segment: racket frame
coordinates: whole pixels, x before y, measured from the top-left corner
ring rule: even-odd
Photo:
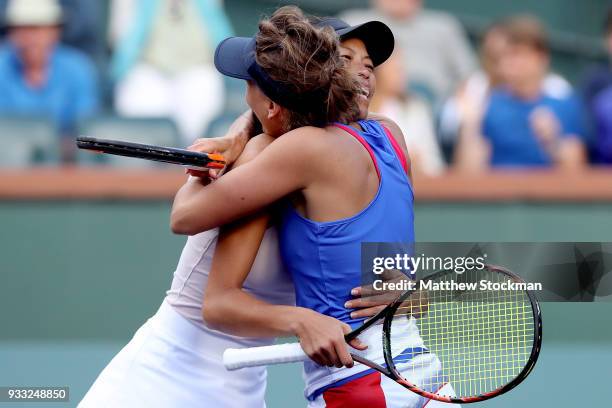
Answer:
[[[221,169],[225,168],[225,161],[221,155],[197,152],[176,148],[159,146],[130,142],[96,138],[83,136],[79,136],[76,140],[77,147],[81,149],[88,150],[98,153],[110,154],[119,156],[135,158],[180,165],[189,168],[198,170]]]
[[[391,349],[391,327],[398,310],[410,296],[419,291],[415,289],[401,294],[388,306],[366,321],[362,325],[346,335],[345,339],[347,343],[355,339],[365,331],[375,325],[382,324],[382,332],[383,354],[386,367],[373,362],[355,353],[350,353],[354,360],[380,372],[411,391],[426,398],[448,403],[456,403],[463,404],[483,401],[503,394],[513,389],[527,377],[534,367],[540,353],[542,338],[542,323],[540,307],[533,293],[529,290],[525,290],[531,305],[534,324],[533,344],[529,359],[519,374],[511,381],[495,390],[478,395],[461,397],[452,397],[440,395],[422,389],[402,376],[395,366]],[[510,280],[519,283],[526,282],[517,275],[501,266],[486,265],[486,269],[506,275]],[[304,352],[302,357],[280,360],[268,364],[276,364],[291,361],[304,361],[308,358]],[[427,279],[433,279],[454,272],[450,270],[442,270],[427,277]],[[265,349],[279,346],[267,346],[258,348],[253,348],[250,350]],[[240,352],[241,349],[229,349],[225,351]],[[249,367],[252,365],[240,365],[234,368]]]
[[[524,290],[531,304],[534,323],[533,345],[529,359],[521,371],[513,380],[493,391],[469,397],[452,397],[439,395],[422,389],[402,376],[395,366],[391,350],[391,325],[399,308],[417,289],[402,294],[388,307],[371,319],[379,319],[384,314],[383,329],[383,353],[387,369],[383,369],[383,373],[389,372],[389,377],[413,392],[426,398],[449,403],[457,403],[461,404],[479,402],[501,395],[513,389],[525,379],[534,368],[541,350],[542,334],[542,323],[540,306],[534,294],[528,290]],[[514,273],[500,266],[486,265],[487,269],[506,275],[514,282],[525,283],[523,279]],[[444,269],[426,278],[434,279],[450,272]],[[373,368],[371,362],[359,361]]]

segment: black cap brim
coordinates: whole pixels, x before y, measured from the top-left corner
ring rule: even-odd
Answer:
[[[253,80],[247,70],[255,59],[255,42],[254,38],[246,37],[231,37],[222,41],[217,47],[214,58],[214,63],[217,70],[222,74],[231,77],[244,80]]]
[[[342,29],[336,30],[341,40],[345,40],[353,38],[359,39],[363,41],[375,67],[381,65],[392,55],[395,45],[395,41],[394,36],[390,28],[385,24],[379,21],[371,21],[356,26],[352,26]]]

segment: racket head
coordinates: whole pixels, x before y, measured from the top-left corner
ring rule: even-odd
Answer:
[[[449,403],[469,403],[483,401],[500,395],[513,389],[527,377],[535,365],[541,349],[542,327],[540,307],[533,293],[528,290],[513,291],[513,298],[474,298],[470,301],[470,293],[452,292],[451,297],[444,298],[435,291],[428,291],[427,297],[415,290],[403,294],[385,310],[383,326],[383,344],[385,364],[391,378],[408,389],[426,398]],[[415,319],[426,348],[441,361],[440,373],[419,382],[418,363],[411,369],[399,369],[394,361],[391,341],[394,328],[398,319],[407,319],[407,314],[412,314],[415,306],[414,296],[418,296],[416,313],[421,315]],[[507,269],[498,266],[486,265],[485,271],[479,276],[492,282],[505,282],[525,283],[520,277]],[[459,276],[453,271],[441,271],[427,278],[432,281],[441,281]],[[472,317],[473,321],[453,322],[451,317]],[[448,384],[452,386],[449,393],[442,390]],[[409,313],[401,310],[408,307]]]
[[[217,169],[223,169],[225,166],[225,161],[222,155],[213,153],[201,153],[182,149],[106,139],[102,139],[83,136],[79,136],[76,140],[77,147],[81,149],[89,150],[94,152],[141,159],[180,165],[198,170]]]

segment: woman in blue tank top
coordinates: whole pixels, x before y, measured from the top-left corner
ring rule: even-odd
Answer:
[[[269,23],[262,23],[256,42],[245,39],[229,39],[217,49],[216,64],[222,73],[248,80],[247,101],[261,122],[267,135],[276,139],[251,161],[239,167],[207,187],[197,181],[179,192],[173,209],[172,222],[174,231],[208,229],[258,212],[278,200],[283,199],[281,238],[285,263],[295,279],[298,308],[277,306],[273,309],[252,299],[237,321],[229,322],[226,314],[205,313],[208,322],[222,329],[245,335],[280,335],[297,334],[304,349],[313,360],[308,394],[313,404],[338,375],[325,376],[324,366],[353,366],[342,336],[362,321],[347,308],[350,290],[360,284],[360,242],[410,242],[414,240],[412,203],[413,196],[407,172],[408,162],[401,132],[391,123],[391,132],[377,121],[360,121],[350,126],[339,124],[323,127],[304,127],[285,132],[304,124],[304,112],[315,108],[320,81],[331,80],[328,97],[358,93],[351,102],[367,112],[368,98],[373,91],[373,62],[366,63],[359,75],[360,86],[355,91],[349,84],[343,89],[332,81],[347,73],[340,67],[315,66],[312,72],[285,62],[300,60],[291,54],[297,49],[282,42],[296,33],[296,23],[302,30],[312,30],[302,21],[280,21],[278,11]],[[360,40],[354,39],[343,51],[343,57],[351,63],[369,59],[366,48]],[[315,81],[314,88],[309,89],[308,80]],[[275,316],[266,316],[264,311],[273,311]],[[255,54],[250,61],[243,56]],[[330,54],[329,61],[340,56]]]

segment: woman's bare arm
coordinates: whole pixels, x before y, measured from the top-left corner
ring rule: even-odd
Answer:
[[[351,331],[351,327],[335,319],[301,307],[269,304],[242,290],[243,284],[248,275],[268,225],[269,219],[268,215],[256,215],[222,228],[218,241],[205,293],[205,298],[202,311],[204,319],[213,328],[240,336],[259,337],[298,336],[304,352],[320,365],[340,367],[344,366],[351,367],[353,362],[345,343],[344,335]],[[364,349],[360,342],[351,342],[354,347]]]
[[[203,309],[203,317],[212,328],[240,336],[262,337],[290,336],[295,335],[296,329],[295,325],[298,320],[300,311],[296,307],[270,304],[260,300],[242,290],[243,284],[247,277],[257,253],[269,222],[269,216],[266,214],[249,217],[222,228],[219,237],[205,293]]]
[[[314,128],[302,128],[290,132],[280,137],[271,144],[253,160],[233,170],[208,186],[197,178],[191,179],[180,189],[175,198],[171,216],[171,227],[174,233],[192,235],[216,227],[230,223],[242,217],[249,216],[291,193],[301,189],[308,185],[312,170],[312,166],[316,165],[318,152],[313,143],[308,143],[308,139],[312,132],[322,131]],[[259,137],[270,137],[266,135],[261,135],[249,141],[243,154],[250,155],[252,150],[258,150]]]

